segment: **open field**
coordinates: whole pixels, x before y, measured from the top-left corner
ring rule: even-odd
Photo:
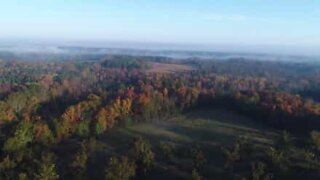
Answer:
[[[100,140],[105,146],[104,148],[109,152],[117,152],[121,154],[129,149],[132,144],[133,137],[141,136],[147,138],[151,143],[156,156],[157,162],[153,172],[148,175],[147,179],[184,179],[189,178],[192,170],[192,159],[188,156],[192,144],[196,142],[200,145],[207,159],[207,164],[205,167],[205,176],[219,179],[232,178],[224,171],[224,155],[221,150],[222,147],[227,147],[233,144],[234,140],[240,136],[246,137],[255,144],[256,148],[266,148],[266,146],[271,144],[277,133],[274,131],[253,123],[248,119],[223,109],[213,110],[206,109],[204,110],[196,110],[182,116],[170,120],[158,122],[139,123],[127,128],[120,128],[112,130],[103,135]],[[162,157],[159,148],[160,142],[166,142],[175,146],[174,157],[169,160]]]
[[[182,72],[189,71],[193,70],[193,67],[186,65],[178,64],[174,64],[158,63],[153,63],[152,62],[151,67],[148,71],[147,69],[147,73],[167,73]]]

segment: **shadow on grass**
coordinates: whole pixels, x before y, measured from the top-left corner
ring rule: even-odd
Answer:
[[[133,146],[132,144],[134,137],[141,136],[149,140],[152,145],[156,158],[157,163],[155,167],[145,179],[189,179],[192,171],[192,159],[190,153],[193,142],[198,142],[202,149],[208,162],[203,173],[207,177],[218,179],[226,179],[230,178],[224,169],[225,157],[221,149],[222,146],[230,146],[236,138],[243,135],[248,137],[253,140],[255,144],[266,145],[270,144],[273,134],[270,130],[255,124],[248,119],[225,110],[200,110],[185,114],[185,118],[177,122],[171,121],[140,123],[128,128],[119,128],[113,129],[98,138],[104,145],[104,156],[96,158],[107,162],[107,158],[114,154],[123,155],[127,153]],[[172,143],[176,146],[174,159],[169,160],[161,156],[161,152],[158,147],[160,142],[168,142]]]

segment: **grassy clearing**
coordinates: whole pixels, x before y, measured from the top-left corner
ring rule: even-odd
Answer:
[[[193,67],[187,65],[179,64],[175,64],[157,63],[151,63],[151,68],[147,70],[147,73],[161,73],[166,74],[166,73],[183,72],[193,70]]]
[[[136,179],[190,179],[193,168],[193,162],[191,150],[195,145],[195,143],[199,145],[207,161],[201,173],[205,177],[209,179],[240,179],[244,176],[249,178],[251,174],[251,168],[250,163],[256,161],[262,161],[266,162],[266,150],[270,148],[279,136],[281,132],[255,122],[247,118],[224,109],[209,109],[201,108],[177,117],[165,120],[133,124],[132,126],[125,128],[122,127],[111,129],[104,134],[98,137],[97,151],[90,158],[88,171],[91,177],[98,180],[103,179],[106,165],[112,155],[128,155],[133,159],[132,155],[133,141],[135,137],[141,136],[148,140],[151,144],[156,160],[155,166],[149,174],[145,177],[138,176]],[[305,160],[305,153],[303,148],[291,147],[288,155],[290,158],[290,171],[284,174],[278,173],[276,179],[316,179],[320,165],[318,162]],[[246,137],[249,142],[247,145],[252,150],[248,156],[236,164],[237,167],[233,174],[225,168],[226,160],[226,155],[223,150],[232,146],[238,137]],[[70,158],[75,154],[69,154],[78,151],[79,145],[76,140],[69,140],[61,146],[57,150],[60,157],[65,157],[67,162],[71,162]],[[170,157],[166,157],[163,150],[163,143],[174,147]],[[272,172],[276,172],[268,165],[267,173]],[[64,168],[68,168],[67,163]]]
[[[178,143],[189,143],[195,141],[200,141],[203,143],[215,143],[221,145],[231,144],[235,138],[241,136],[245,136],[255,141],[255,143],[270,144],[276,133],[272,130],[254,123],[246,118],[225,110],[220,109],[218,110],[210,110],[196,110],[190,113],[167,121],[161,122],[146,123],[135,125],[125,130],[127,132],[133,134],[139,134],[153,139],[169,140]]]
[[[201,145],[202,149],[206,156],[208,162],[205,167],[205,176],[220,179],[229,178],[224,169],[224,155],[221,150],[222,147],[231,145],[237,137],[244,136],[254,143],[257,148],[264,148],[270,145],[277,134],[274,130],[252,122],[250,119],[243,117],[226,110],[220,109],[199,109],[178,117],[164,121],[142,123],[136,124],[128,128],[120,128],[112,130],[101,137],[100,139],[105,145],[105,149],[110,152],[125,153],[130,147],[133,137],[142,136],[148,139],[152,145],[157,157],[157,164],[155,170],[147,177],[154,179],[171,178],[175,179],[179,178],[184,179],[189,177],[192,170],[192,160],[189,155],[191,145],[195,142]],[[162,157],[159,148],[160,142],[166,142],[172,144],[176,147],[174,158],[169,160]]]

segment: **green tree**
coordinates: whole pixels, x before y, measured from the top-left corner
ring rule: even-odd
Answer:
[[[274,168],[278,169],[282,171],[287,171],[288,169],[288,159],[284,153],[283,151],[280,151],[276,149],[271,147],[266,152],[267,155],[270,161]]]
[[[320,152],[320,132],[316,131],[312,131],[310,134],[311,141],[313,146],[316,151]]]
[[[193,169],[192,172],[191,176],[191,180],[201,180],[202,178],[198,172],[197,169]]]
[[[270,180],[272,179],[272,175],[271,174],[266,172],[267,168],[266,164],[262,162],[258,161],[260,162],[255,162],[251,163],[252,173],[252,180]]]
[[[13,109],[6,103],[2,101],[0,101],[0,122],[9,122],[15,119],[16,117],[16,116]]]
[[[53,160],[53,155],[51,154],[44,154],[46,155],[42,155],[41,159],[42,160],[38,162],[38,171],[35,175],[35,179],[40,180],[55,180],[59,179],[59,176],[56,170],[56,166]]]
[[[74,175],[75,179],[86,179],[87,175],[87,166],[89,157],[96,149],[96,140],[92,138],[91,139],[82,141],[81,144],[80,150],[76,153],[70,166],[72,169],[73,177]]]
[[[154,153],[152,152],[150,143],[146,140],[141,137],[139,137],[135,140],[134,145],[135,156],[136,158],[137,164],[143,171],[146,175],[146,172],[150,170],[153,167],[154,163]]]
[[[22,121],[18,126],[14,133],[14,136],[7,139],[7,140],[4,145],[3,150],[7,152],[12,152],[16,151],[21,150],[26,147],[27,144],[33,141],[34,131],[34,125],[28,122]]]
[[[251,153],[252,148],[251,147],[248,138],[244,137],[240,137],[236,139],[232,147],[227,149],[224,148],[223,150],[226,156],[226,159],[225,168],[229,168],[232,171],[234,168],[235,163],[247,158]]]
[[[15,175],[14,168],[16,168],[17,164],[8,154],[0,163],[0,179],[13,179],[14,173]]]
[[[54,143],[55,139],[54,140],[54,136],[48,125],[45,123],[37,123],[35,126],[35,137],[36,141],[41,143],[45,145],[49,145],[53,143]]]
[[[76,153],[70,166],[72,169],[72,173],[76,180],[77,179],[85,179],[86,175],[88,158],[89,158],[89,152],[86,141],[83,141],[81,144],[81,149]]]
[[[136,168],[135,164],[129,161],[127,157],[121,157],[121,159],[119,159],[116,157],[111,157],[108,166],[106,170],[106,179],[109,180],[129,180],[129,178],[134,177]]]
[[[26,173],[20,173],[18,177],[19,180],[28,180],[29,179]]]
[[[88,137],[90,134],[90,121],[86,120],[84,120],[80,122],[76,125],[76,129],[75,131],[78,136],[83,137]]]
[[[198,143],[194,143],[191,149],[191,154],[193,161],[193,165],[194,169],[196,169],[198,171],[202,170],[207,161],[203,152],[201,149],[199,144]]]

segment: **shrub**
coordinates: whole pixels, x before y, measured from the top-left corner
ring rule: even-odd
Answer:
[[[71,164],[72,171],[75,178],[78,179],[86,177],[86,173],[87,167],[88,156],[87,152],[83,149],[82,149],[78,152],[77,152]]]
[[[200,144],[195,143],[191,149],[191,154],[193,161],[193,165],[194,169],[198,170],[198,171],[202,170],[204,166],[207,161],[199,145]]]
[[[320,151],[320,132],[316,131],[312,131],[310,134],[312,144],[317,151]]]
[[[139,137],[135,140],[134,145],[135,156],[136,158],[137,164],[143,171],[146,175],[146,172],[150,170],[153,167],[154,163],[154,153],[152,152],[150,143],[146,140],[141,137]]]
[[[90,134],[90,121],[86,120],[79,122],[76,127],[76,130],[75,131],[78,136],[83,137],[88,137]]]
[[[272,148],[269,148],[266,152],[267,155],[271,163],[274,167],[279,169],[283,171],[286,171],[288,168],[288,160],[282,151],[279,151],[274,148],[270,147]]]
[[[19,173],[18,178],[20,180],[28,180],[28,177],[26,173]]]
[[[191,179],[194,180],[201,180],[202,178],[199,174],[197,170],[195,169],[192,170]]]
[[[105,130],[105,129],[102,123],[101,122],[97,122],[95,125],[95,134],[97,135],[102,134]]]
[[[278,138],[275,143],[275,147],[280,150],[284,152],[285,153],[289,153],[293,143],[293,140],[291,136],[287,131],[283,131],[282,134]]]
[[[92,154],[96,149],[96,140],[93,138],[88,139],[90,140],[85,140],[81,142],[81,146],[80,150],[76,153],[70,166],[73,170],[73,174],[76,179],[85,179],[86,175],[87,167],[88,160],[91,153]]]
[[[268,173],[266,173],[266,171],[267,167],[265,163],[261,162],[255,162],[251,164],[252,170],[252,180],[270,180],[272,179],[272,175]]]
[[[225,168],[230,168],[232,169],[235,162],[239,160],[240,160],[240,146],[238,144],[234,144],[236,145],[231,149],[223,149],[224,152],[226,156],[226,160],[227,159],[225,164]]]
[[[233,146],[229,149],[223,149],[224,152],[226,156],[227,162],[226,160],[225,168],[230,168],[232,171],[235,162],[240,161],[238,160],[244,159],[244,158],[248,153],[249,155],[251,150],[250,148],[248,140],[245,138],[237,138]]]
[[[303,159],[305,161],[306,165],[307,168],[310,169],[314,167],[314,166],[317,162],[316,154],[314,152],[306,150],[305,149],[302,153]]]
[[[51,154],[44,154],[46,155],[42,155],[41,160],[42,161],[38,162],[39,166],[38,171],[35,175],[35,179],[40,180],[56,180],[60,177],[59,176],[57,173],[55,164],[53,161],[53,155]]]
[[[159,144],[160,149],[163,154],[165,158],[171,158],[173,157],[174,145],[169,143],[161,142],[160,141],[160,146]]]
[[[71,166],[72,167],[84,170],[86,169],[86,166],[88,158],[87,152],[83,150],[80,151],[76,154],[72,163]]]
[[[14,160],[7,155],[0,163],[0,179],[12,179],[14,174],[14,168],[16,168],[17,164]]]
[[[135,164],[129,161],[127,157],[121,157],[121,159],[119,159],[116,157],[111,157],[108,166],[106,170],[106,179],[111,180],[127,180],[130,178],[135,176],[135,172],[136,168]]]

